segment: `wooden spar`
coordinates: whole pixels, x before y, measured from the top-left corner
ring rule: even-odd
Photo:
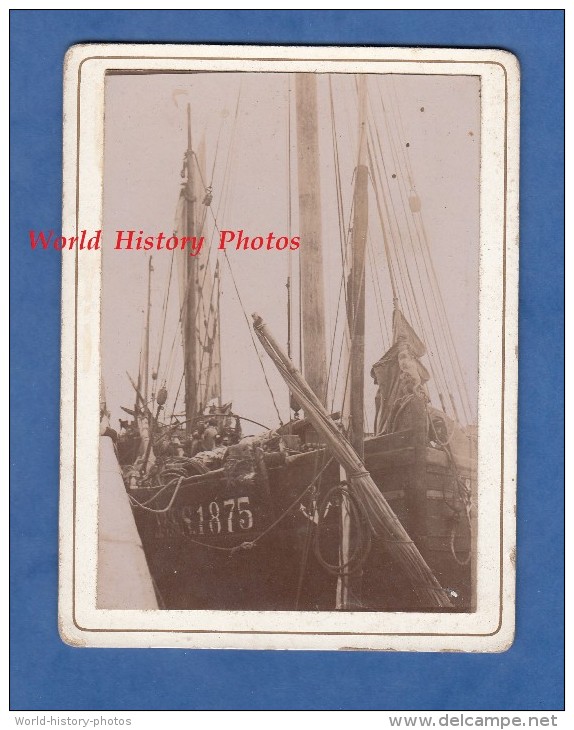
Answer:
[[[142,359],[143,351],[140,351],[140,360],[138,370],[138,375],[137,386],[132,382],[136,391],[136,398],[134,404],[134,413],[136,420],[137,424],[138,412],[138,406],[140,397],[142,375],[141,373]],[[132,380],[128,373],[128,377],[130,377],[130,381]]]
[[[142,472],[145,473],[147,469],[147,467],[152,451],[152,446],[155,426],[158,422],[160,413],[163,405],[158,404],[157,409],[156,415],[149,420],[149,439],[145,451],[143,463],[142,468]]]
[[[322,403],[326,405],[327,373],[322,245],[321,236],[321,199],[320,190],[316,75],[312,73],[296,73],[297,154],[298,168],[299,211],[301,245],[300,250],[300,290],[302,323],[303,372],[310,386]]]
[[[155,419],[139,389],[134,382],[130,375],[126,372],[128,378],[136,393],[135,419],[137,427],[141,437],[141,442],[139,450],[139,456],[144,458],[142,472],[146,471],[149,462],[152,466],[155,462],[155,456],[152,449],[152,439],[154,426],[159,416],[161,405],[158,409]],[[124,408],[128,413],[131,411]],[[141,410],[139,405],[141,402]]]
[[[141,409],[144,415],[149,412],[149,408],[147,406],[141,393],[141,389],[134,382],[130,375],[126,370],[126,374],[131,384],[135,391],[136,395],[136,401],[135,412],[137,413],[139,409],[139,405],[141,402]]]
[[[307,417],[333,455],[349,476],[349,486],[360,502],[370,529],[378,537],[384,540],[386,549],[402,568],[411,581],[413,588],[425,604],[436,607],[453,607],[446,592],[441,586],[412,540],[367,471],[363,461],[334,423],[307,383],[258,315],[253,313],[255,331],[262,345],[277,367],[279,372],[304,409]]]
[[[217,312],[216,327],[217,351],[219,354],[219,361],[217,364],[218,390],[218,405],[222,406],[222,378],[221,355],[221,335],[220,316],[221,290],[220,281],[221,283],[220,274],[219,260],[216,265],[214,275],[217,279]]]
[[[134,406],[135,420],[136,427],[142,436],[147,427],[145,421],[148,411],[148,391],[149,369],[149,351],[150,329],[151,293],[151,274],[153,270],[152,263],[152,257],[150,256],[148,264],[148,290],[146,316],[145,316],[142,348],[140,352],[137,387],[128,372],[128,377],[136,393],[136,398]],[[139,406],[141,401],[141,412]]]
[[[201,413],[209,402],[215,397],[219,406],[222,402],[221,398],[222,386],[221,382],[220,301],[219,261],[212,272],[209,253],[203,251],[195,257],[196,278],[198,282],[196,290],[196,325],[195,332],[197,357],[196,376],[196,408],[197,414]],[[206,169],[205,136],[195,145],[194,160],[195,164],[194,185],[194,196],[196,200],[195,237],[204,237],[208,207],[212,201],[207,202],[207,198],[211,195],[211,186],[207,187],[208,179]]]
[[[286,284],[287,294],[287,353],[290,358],[291,356],[291,277],[288,275]]]
[[[196,256],[187,255],[185,292],[186,298],[184,336],[185,411],[187,424],[186,429],[189,437],[194,426],[191,422],[197,414],[197,371],[196,320]],[[191,238],[195,235],[195,197],[193,166],[193,155],[191,131],[191,118],[190,103],[187,107],[188,135],[188,144],[185,156],[185,167],[187,176],[185,188],[185,235]]]
[[[351,334],[350,393],[350,420],[351,442],[360,459],[364,459],[364,430],[363,426],[364,402],[364,351],[365,329],[365,260],[368,219],[368,168],[366,162],[367,139],[366,122],[366,80],[364,74],[358,74],[359,126],[359,153],[356,171],[354,197],[354,211],[352,235],[352,265],[348,290],[349,329]]]
[[[143,394],[144,404],[147,408],[148,399],[149,377],[149,351],[150,329],[151,295],[151,278],[153,270],[152,262],[152,258],[150,255],[148,269],[148,290],[147,305],[144,340],[143,365],[144,370],[143,375]]]
[[[354,213],[351,244],[352,248],[348,292],[348,328],[351,344],[349,356],[350,381],[349,386],[349,396],[343,403],[344,416],[349,426],[350,441],[360,458],[364,460],[364,434],[363,423],[364,401],[364,355],[365,301],[364,272],[367,228],[368,224],[368,170],[366,166],[366,95],[365,78],[363,74],[358,74],[358,116],[359,142],[353,206]],[[344,573],[338,577],[336,605],[338,609],[349,610],[361,605],[361,575]],[[342,566],[347,564],[357,538],[350,517],[348,498],[343,494],[341,498],[340,533],[340,559]],[[341,479],[350,483],[350,475],[341,467]]]

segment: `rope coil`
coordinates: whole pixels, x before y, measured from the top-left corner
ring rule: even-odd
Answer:
[[[353,493],[346,486],[344,482],[329,489],[317,505],[319,517],[314,538],[313,548],[316,559],[327,572],[339,576],[348,576],[360,574],[361,570],[369,555],[372,543],[371,531],[364,529],[364,515],[361,503]],[[350,555],[346,561],[340,560],[336,563],[330,563],[324,557],[321,550],[321,539],[324,529],[327,504],[332,503],[336,494],[340,495],[340,507],[343,503],[343,498],[347,498],[350,523],[355,525],[354,546]]]

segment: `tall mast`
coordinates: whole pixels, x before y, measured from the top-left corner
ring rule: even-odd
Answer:
[[[358,74],[358,100],[359,146],[354,188],[351,265],[348,281],[347,299],[348,329],[351,337],[349,399],[345,398],[343,405],[343,414],[349,418],[349,440],[360,458],[364,461],[364,431],[363,427],[364,393],[365,273],[365,257],[368,221],[368,169],[366,164],[367,150],[366,119],[366,86],[364,74]],[[361,606],[361,591],[362,585],[361,572],[354,575],[344,574],[338,577],[336,603],[338,609],[349,610]],[[347,564],[356,546],[357,537],[352,525],[348,496],[343,495],[341,500],[340,549],[341,565]],[[341,467],[341,478],[350,482],[351,476]]]
[[[199,414],[214,397],[221,406],[221,368],[220,317],[219,313],[220,299],[219,264],[217,260],[213,272],[208,250],[203,250],[194,257],[196,274],[198,282],[196,290],[196,324],[195,333],[197,357],[196,376],[196,410]],[[207,233],[206,226],[208,209],[212,201],[212,190],[206,170],[206,153],[205,136],[199,143],[195,141],[194,165],[195,204],[195,236],[200,237]]]
[[[148,400],[149,376],[149,352],[150,330],[151,295],[151,278],[153,270],[152,261],[152,257],[150,256],[148,264],[148,288],[147,305],[144,338],[144,347],[142,356],[143,362],[143,386],[144,408],[147,408]],[[138,386],[141,387],[141,386],[138,382]]]
[[[321,231],[321,197],[320,190],[316,75],[312,73],[296,73],[296,98],[299,210],[301,246],[300,251],[300,289],[302,322],[303,373],[310,386],[323,405],[327,402],[327,381],[323,267]]]
[[[366,105],[366,80],[364,74],[358,74],[359,125],[359,151],[356,172],[354,198],[354,211],[352,237],[352,267],[350,275],[350,285],[348,290],[349,304],[349,327],[351,335],[350,399],[351,443],[362,459],[364,455],[364,435],[363,424],[364,402],[364,350],[365,328],[365,259],[368,219],[368,177],[367,154]]]
[[[185,403],[186,418],[188,435],[192,435],[193,427],[191,421],[197,414],[197,371],[196,332],[196,285],[197,281],[196,266],[196,257],[190,255],[186,252],[187,263],[186,267],[187,271],[185,290],[186,296],[184,340]],[[185,169],[186,173],[185,194],[185,235],[191,238],[195,235],[195,196],[193,166],[193,155],[191,131],[191,118],[190,103],[187,107],[188,139],[187,150],[185,154]]]

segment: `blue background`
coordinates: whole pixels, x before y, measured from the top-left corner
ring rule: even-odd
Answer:
[[[563,13],[557,11],[30,11],[11,12],[11,441],[11,709],[112,709],[342,709],[555,710],[563,708],[563,68]],[[504,654],[491,655],[73,649],[61,643],[57,631],[57,532],[59,425],[60,258],[30,251],[28,229],[61,229],[62,63],[66,49],[74,43],[99,41],[212,42],[307,44],[429,45],[505,48],[518,55],[522,70],[520,306],[520,393],[517,634],[514,646]]]

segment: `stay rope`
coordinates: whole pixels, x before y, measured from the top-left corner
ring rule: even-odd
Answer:
[[[331,464],[334,460],[332,456],[314,477],[313,479],[289,506],[262,532],[252,540],[248,541],[243,541],[232,547],[227,547],[215,545],[187,537],[186,541],[203,547],[221,552],[227,553],[231,556],[241,550],[250,550],[276,527],[298,506],[305,495],[313,486]],[[155,513],[164,513],[168,511],[174,503],[176,495],[183,484],[184,478],[180,477],[169,503],[165,508],[155,509],[146,506],[151,500],[146,503],[140,503],[130,494],[130,500],[134,506]]]

